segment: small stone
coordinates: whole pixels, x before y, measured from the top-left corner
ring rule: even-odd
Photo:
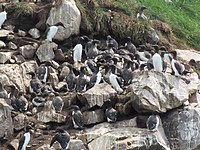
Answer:
[[[59,65],[56,61],[52,60],[51,63],[52,67],[56,69],[60,68],[59,67]]]
[[[25,37],[26,36],[26,32],[22,30],[18,30],[18,34],[17,32],[18,36]]]
[[[24,57],[25,58],[29,59],[33,58],[36,51],[35,47],[34,47],[31,45],[25,45],[20,47],[19,48],[20,52]]]
[[[8,44],[8,48],[12,50],[15,50],[19,47],[15,46],[17,45],[12,42],[9,42]]]
[[[87,150],[87,149],[84,145],[84,144],[81,140],[77,139],[71,139],[69,143],[69,149],[72,150]]]
[[[40,31],[36,28],[32,28],[34,29],[30,29],[28,32],[34,39],[38,39],[40,36]]]
[[[14,58],[17,64],[21,64],[21,63],[25,62],[25,58],[21,55],[17,55],[15,56],[14,57]]]
[[[9,41],[14,39],[16,37],[14,35],[10,34],[7,36],[7,40]]]
[[[0,48],[5,48],[6,46],[6,44],[2,41],[0,39]]]
[[[5,28],[4,29],[11,31],[14,31],[15,26],[13,25],[7,25],[3,27]]]
[[[18,131],[24,128],[25,124],[25,122],[26,116],[23,114],[22,113],[18,114],[15,118],[14,116],[14,128],[17,132]]]
[[[9,146],[13,148],[15,150],[17,150],[19,145],[19,140],[17,139],[12,140],[9,144]]]
[[[12,53],[13,52],[0,52],[0,64],[4,64],[5,63],[9,60],[11,59]]]
[[[13,32],[9,30],[7,30],[1,29],[0,32],[0,37],[7,37],[8,35],[8,34],[12,33],[13,35]]]

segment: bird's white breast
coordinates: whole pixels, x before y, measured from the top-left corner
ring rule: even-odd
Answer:
[[[83,50],[82,44],[77,44],[73,49],[73,58],[74,62],[76,62],[81,61],[82,55],[82,48]]]
[[[155,70],[159,72],[162,72],[163,68],[163,65],[161,56],[157,53],[156,52],[153,56],[152,61],[153,59],[153,65]]]

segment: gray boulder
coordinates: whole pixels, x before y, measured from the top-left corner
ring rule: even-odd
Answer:
[[[145,71],[146,72],[139,72],[134,75],[134,82],[131,87],[132,95],[131,94],[132,107],[138,112],[151,112],[155,111],[160,112],[165,112],[168,110],[179,107],[180,106],[189,99],[189,92],[188,85],[180,77],[176,77],[166,73],[153,72],[149,72]]]
[[[9,105],[8,105],[4,99],[0,99],[0,138],[5,137],[3,136],[7,137],[11,136],[13,131],[13,126],[11,114],[11,110]]]
[[[11,52],[0,52],[0,64],[3,64],[10,60],[12,55],[14,54]]]
[[[98,122],[103,122],[104,120],[104,111],[101,109],[96,109],[98,110],[91,111],[87,111],[83,112],[84,122],[84,124],[88,125],[93,124],[100,123]]]
[[[163,126],[167,137],[170,143],[171,147],[171,149],[177,149],[186,150],[193,149],[196,147],[200,146],[200,136],[199,132],[200,124],[199,125],[200,119],[200,108],[197,104],[193,104],[188,106],[183,108],[184,109],[179,109],[172,111],[167,114],[162,118],[163,122]]]
[[[88,108],[93,108],[91,107],[97,106],[102,107],[102,105],[103,105],[105,101],[109,101],[109,98],[113,97],[117,95],[117,92],[107,83],[102,83],[100,84],[99,84],[95,86],[87,91],[83,93],[78,95],[79,99],[84,103],[88,105]]]
[[[72,35],[77,34],[79,33],[79,29],[81,21],[81,14],[79,10],[76,5],[75,1],[73,0],[64,0],[62,5],[58,7],[53,7],[50,12],[49,16],[47,20],[47,24],[52,25],[56,24],[57,22],[61,22],[64,24],[65,28],[64,28],[60,26],[56,35],[54,39],[61,41],[65,39],[66,39]]]
[[[137,150],[139,149],[144,150],[148,149],[149,150],[165,150],[165,149],[159,142],[157,137],[154,133],[150,132],[146,129],[137,128],[135,118],[132,119],[123,121],[111,124],[109,123],[102,123],[95,126],[89,129],[87,129],[81,134],[76,134],[76,136],[84,142],[87,146],[89,150],[98,150],[102,149],[109,150],[115,149],[120,150],[130,149],[131,150]]]
[[[7,37],[8,35],[9,34],[14,33],[12,31],[8,30],[1,29],[0,32],[0,37]]]
[[[39,47],[36,52],[36,54],[40,62],[44,62],[52,60],[55,56],[54,51],[54,49],[57,49],[58,45],[52,42],[53,43],[46,42],[41,45]]]

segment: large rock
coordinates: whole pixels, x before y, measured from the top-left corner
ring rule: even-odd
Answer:
[[[134,80],[135,80],[131,87],[132,92],[131,99],[132,103],[132,107],[138,112],[155,112],[153,111],[161,112],[165,112],[168,110],[179,107],[180,106],[185,102],[187,101],[189,97],[189,93],[188,86],[185,82],[185,81],[178,77],[176,77],[166,73],[153,72],[149,72],[145,71],[146,72],[139,72],[135,74]]]
[[[81,140],[77,139],[70,139],[69,145],[69,149],[72,150],[87,150],[87,149],[84,145],[84,144]]]
[[[172,149],[175,150],[189,150],[193,149],[198,146],[200,146],[200,136],[199,132],[200,126],[200,106],[197,106],[196,104],[188,107],[182,108],[184,109],[179,109],[172,111],[168,113],[162,118],[163,120],[163,126],[165,130],[166,135],[170,143]]]
[[[65,116],[61,114],[56,113],[53,111],[40,111],[42,112],[38,112],[37,115],[37,120],[42,122],[45,123],[51,122],[64,123],[66,120],[66,116]]]
[[[0,39],[0,48],[5,48],[6,46],[6,44],[2,41]]]
[[[101,106],[103,105],[105,101],[109,101],[110,100],[109,98],[116,96],[117,92],[107,83],[102,83],[100,84],[99,84],[95,86],[87,91],[79,95],[78,96],[80,100],[84,103],[86,103],[86,105],[90,108],[94,107],[95,106],[103,107]]]
[[[182,59],[183,60],[188,62],[190,59],[200,60],[200,52],[193,50],[184,50],[176,49],[178,58]]]
[[[11,136],[11,135],[13,131],[13,126],[11,114],[11,110],[9,105],[8,105],[4,99],[0,99],[0,138],[5,137],[3,136],[7,137]]]
[[[36,54],[40,62],[50,61],[51,60],[55,57],[54,50],[55,49],[57,49],[58,45],[52,42],[53,43],[46,42],[41,45],[39,47],[36,52]]]
[[[160,144],[159,144],[157,136],[155,133],[150,132],[146,129],[137,128],[135,119],[131,119],[129,120],[123,121],[112,124],[108,123],[102,123],[95,126],[89,129],[86,129],[84,133],[82,134],[77,134],[78,138],[82,140],[87,146],[89,150],[111,150],[115,149],[118,150],[137,150],[139,149],[144,150],[148,149],[149,150],[165,150],[165,148]]]
[[[104,111],[101,109],[96,109],[98,110],[88,111],[83,112],[84,122],[84,124],[88,125],[93,124],[100,123],[98,122],[103,122],[104,120]]]
[[[69,37],[74,34],[78,34],[79,33],[79,29],[81,21],[81,14],[79,10],[76,5],[74,0],[64,0],[62,5],[58,7],[53,7],[50,12],[49,16],[47,20],[47,24],[52,25],[57,24],[55,23],[61,22],[64,24],[65,28],[64,28],[60,26],[56,35],[54,39],[61,41],[68,38]]]

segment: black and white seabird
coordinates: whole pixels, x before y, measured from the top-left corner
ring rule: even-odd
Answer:
[[[124,67],[121,72],[121,75],[124,81],[124,86],[130,85],[132,83],[133,75],[131,67],[132,67],[133,62],[131,60],[127,60],[125,57],[124,62],[125,63]]]
[[[136,47],[135,46],[131,41],[131,37],[127,37],[127,39],[126,37],[127,43],[125,43],[125,46],[128,51],[133,54],[137,53],[136,52]]]
[[[95,70],[96,70],[96,64],[93,59],[87,59],[84,63],[85,67],[86,65],[87,74],[92,75]]]
[[[185,69],[184,65],[181,64],[177,59],[177,53],[175,50],[169,53],[173,54],[172,55],[171,62],[172,74],[176,76],[180,76],[184,74],[183,73]]]
[[[118,50],[118,42],[113,38],[109,35],[107,37],[106,43],[107,47],[109,44],[113,44],[113,48],[115,52],[116,51]]]
[[[61,97],[59,96],[54,96],[52,102],[52,106],[56,113],[61,113],[62,109],[63,109],[64,103]]]
[[[146,46],[144,45],[140,45],[139,48],[138,54],[140,59],[143,61],[147,61],[146,62],[153,56],[148,52],[146,50]]]
[[[3,4],[2,7],[3,10],[0,14],[0,29],[1,29],[3,24],[7,18],[7,13],[5,9],[5,6]]]
[[[139,12],[138,12],[136,17],[138,18],[136,19],[141,19],[145,21],[148,21],[147,17],[144,15],[144,10],[147,9],[145,6],[141,6],[139,10]]]
[[[157,52],[159,52],[159,48],[158,45],[154,45],[153,47],[155,48],[155,52],[153,56],[152,57],[152,61],[155,72],[156,71],[161,73],[163,70],[163,62],[161,57],[159,53]]]
[[[102,76],[102,75],[99,69],[101,65],[101,63],[97,63],[96,69],[95,70],[92,75],[88,84],[88,89],[92,88],[94,86],[99,84],[101,80]]]
[[[45,84],[46,84],[48,77],[48,66],[44,65],[46,64],[41,64],[37,69],[37,76],[39,80]]]
[[[20,137],[19,143],[18,150],[26,150],[26,148],[30,140],[30,130],[33,128],[29,125],[28,124],[25,128],[25,131],[21,138]]]
[[[52,139],[50,145],[51,148],[55,141],[56,143],[56,140],[59,144],[62,150],[67,150],[69,146],[70,136],[68,132],[63,129],[59,128],[57,128],[56,131],[56,133]]]
[[[83,66],[80,68],[80,73],[76,81],[76,91],[78,92],[82,92],[86,91],[87,83],[87,81],[85,73],[85,68],[87,67]]]
[[[32,80],[31,78],[30,83],[29,89],[30,93],[36,92],[34,93],[38,94],[41,93],[42,84],[40,80],[38,78],[35,73],[31,71],[32,72],[26,73],[29,74],[32,76]]]
[[[4,88],[1,82],[0,83],[0,98],[8,99],[6,98],[8,98],[8,94],[6,90]]]
[[[76,79],[75,75],[73,71],[73,68],[71,64],[68,64],[67,67],[69,68],[69,72],[65,79],[67,84],[67,90],[69,91],[73,91],[75,89]]]
[[[23,94],[25,93],[21,91],[20,90],[16,98],[15,103],[16,106],[18,111],[22,112],[27,111],[28,107],[28,102],[26,98],[25,98]]]
[[[83,47],[81,43],[82,38],[81,40],[82,37],[80,37],[78,42],[73,49],[73,59],[74,63],[81,62],[82,58],[82,55]]]
[[[106,115],[107,122],[113,123],[117,121],[117,112],[114,108],[110,107],[111,108],[107,108],[105,112],[105,117]]]
[[[80,110],[79,106],[75,105],[72,105],[70,108],[72,111],[71,117],[73,125],[75,129],[83,129],[84,124],[83,119],[83,115],[81,111]]]
[[[49,27],[48,26],[46,33],[47,31],[47,38],[46,36],[47,41],[52,42],[52,40],[56,34],[58,30],[58,26],[61,26],[65,28],[65,27],[62,22],[60,22],[56,23],[56,24]]]
[[[97,47],[100,42],[99,40],[93,40],[92,43],[91,47],[88,49],[87,56],[89,59],[95,59],[99,52],[99,51]]]
[[[149,118],[147,120],[146,125],[148,130],[152,132],[154,132],[158,130],[158,128],[160,120],[158,115],[152,114],[154,115],[149,116]]]
[[[110,65],[111,71],[109,77],[109,82],[112,86],[118,93],[122,93],[123,91],[124,90],[120,87],[121,83],[120,85],[120,80],[118,76],[114,73],[115,68],[115,65]],[[112,69],[113,67],[114,69]]]

